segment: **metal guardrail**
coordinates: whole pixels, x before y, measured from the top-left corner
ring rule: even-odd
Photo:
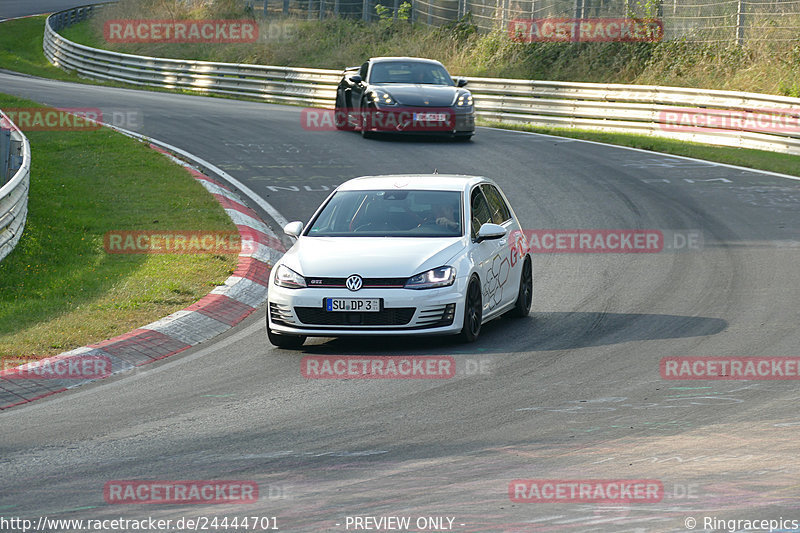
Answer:
[[[800,99],[754,93],[671,87],[519,80],[513,79],[467,78],[476,101],[476,114],[485,119],[507,124],[526,124],[539,127],[574,128],[649,135],[726,146],[766,150],[800,155]],[[267,101],[330,108],[334,106],[336,87],[342,71],[169,59],[118,53],[89,47],[72,42],[59,35],[57,29],[85,18],[91,14],[90,5],[52,14],[46,21],[44,40],[45,56],[55,65],[95,79],[120,81],[133,84],[257,98]]]
[[[340,72],[331,70],[266,66],[157,58],[112,52],[80,45],[64,38],[57,33],[58,29],[85,19],[92,13],[91,6],[84,6],[52,14],[46,21],[44,39],[44,53],[51,63],[66,70],[72,70],[81,75],[97,79],[118,81],[138,85],[189,90],[201,93],[232,95],[264,99],[272,102],[315,106],[327,106],[333,103]]]
[[[14,248],[18,242],[23,232],[27,215],[27,205],[30,182],[30,171],[31,157],[30,144],[27,138],[5,114],[0,111],[0,260],[6,257]]]

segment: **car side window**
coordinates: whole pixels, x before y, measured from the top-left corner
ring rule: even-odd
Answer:
[[[481,226],[485,223],[493,221],[489,206],[479,187],[475,187],[471,194],[471,235],[473,239],[477,238],[478,232]]]
[[[489,205],[491,211],[492,221],[496,224],[502,224],[511,219],[510,211],[499,191],[492,185],[485,184],[481,187]]]
[[[369,61],[368,61],[364,63],[363,63],[359,71],[359,75],[361,76],[362,80],[367,81],[367,74],[369,65]]]

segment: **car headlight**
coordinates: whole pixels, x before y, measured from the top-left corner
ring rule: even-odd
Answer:
[[[456,106],[461,107],[469,107],[473,105],[473,98],[470,92],[460,93],[456,101]]]
[[[454,267],[448,266],[444,266],[438,268],[432,269],[409,278],[405,285],[406,289],[426,289],[449,286],[454,283],[456,273]]]
[[[304,277],[282,264],[278,266],[275,274],[274,283],[279,286],[294,289],[307,287]]]
[[[389,93],[384,91],[377,90],[372,93],[372,101],[379,105],[392,106],[396,105],[396,103]]]

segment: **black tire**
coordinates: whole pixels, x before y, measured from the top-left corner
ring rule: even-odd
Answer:
[[[296,349],[301,347],[306,340],[306,336],[289,335],[285,335],[274,333],[267,326],[267,332],[270,343],[279,348],[288,349]]]
[[[361,111],[359,118],[360,130],[363,139],[367,139],[374,138],[375,135],[373,131],[368,131],[367,125],[372,122],[370,119],[364,116],[365,112],[369,117],[371,113],[375,113],[372,107],[365,101],[367,100],[362,100]]]
[[[517,299],[514,308],[507,313],[510,316],[517,318],[523,318],[529,315],[532,302],[533,292],[533,279],[532,264],[530,258],[526,257],[522,270],[519,289]]]
[[[467,290],[461,335],[461,339],[465,342],[474,342],[480,334],[482,318],[482,299],[480,283],[477,277],[473,277],[470,281]]]
[[[269,327],[269,315],[267,315],[266,325],[268,340],[269,338],[270,343],[279,348],[290,349],[296,349],[301,347],[306,340],[306,336],[298,335],[284,335],[272,332]]]
[[[344,101],[343,93],[337,91],[334,120],[337,130],[350,131],[354,130],[354,128],[350,123],[350,118],[349,111]]]

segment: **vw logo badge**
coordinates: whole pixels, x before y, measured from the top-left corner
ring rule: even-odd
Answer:
[[[361,289],[363,284],[362,278],[358,275],[352,275],[346,279],[346,287],[351,291],[357,291]]]

